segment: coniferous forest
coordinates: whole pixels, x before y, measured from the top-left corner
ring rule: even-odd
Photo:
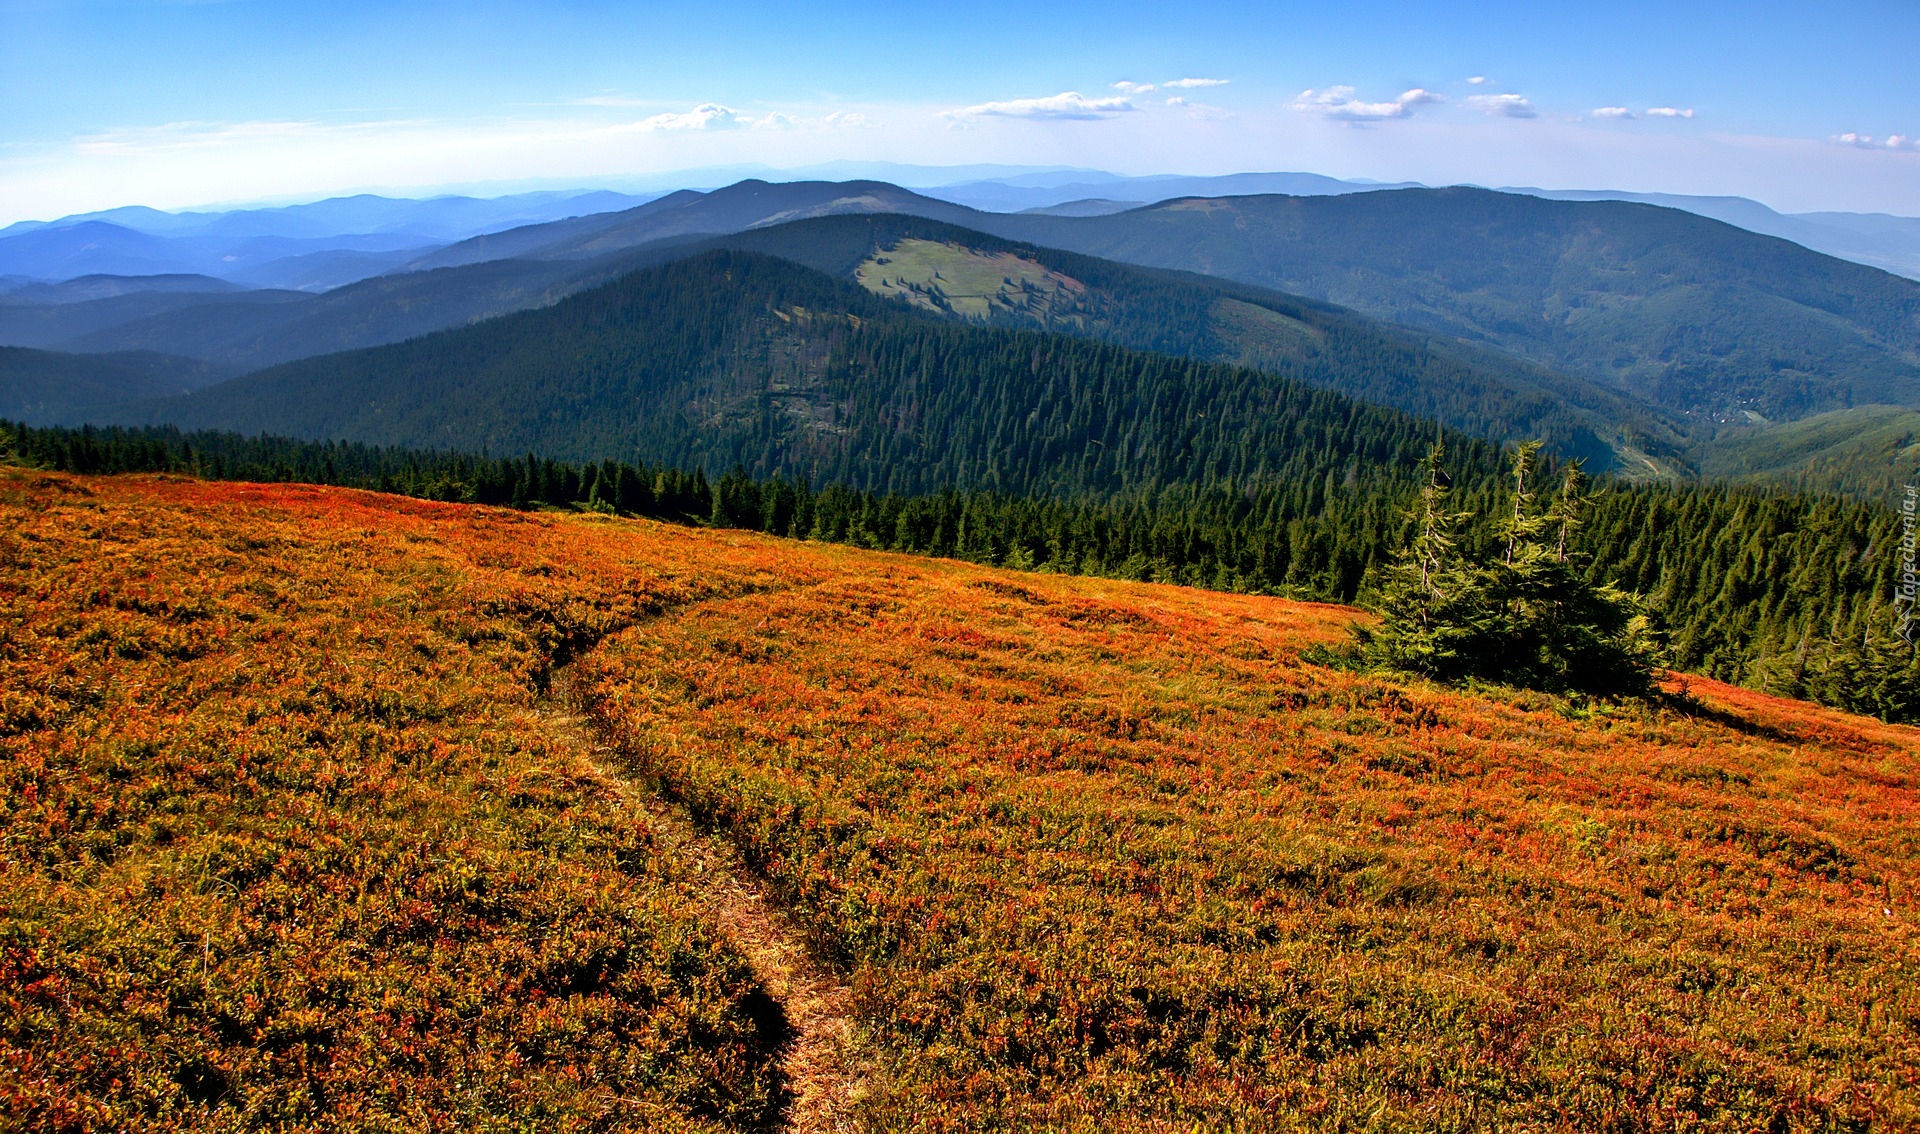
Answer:
[[[1525,542],[1540,571],[1574,579],[1602,622],[1627,603],[1645,620],[1634,646],[1666,666],[1899,721],[1920,720],[1920,659],[1894,632],[1899,516],[1892,509],[1848,497],[1712,485],[1583,484],[1576,504],[1565,496],[1574,467],[1542,459],[1530,445],[1509,454],[1467,441],[1443,460],[1397,445],[1384,469],[1361,477],[1346,454],[1244,487],[1233,479],[1065,496],[992,491],[893,492],[784,477],[618,461],[572,463],[531,456],[511,458],[162,428],[65,429],[0,424],[0,451],[25,464],[81,473],[168,472],[220,480],[297,481],[510,507],[586,509],[1059,573],[1116,577],[1388,607],[1401,601],[1407,562],[1443,534],[1450,570],[1486,572]],[[1570,688],[1595,687],[1593,680],[1540,679],[1513,670],[1413,665],[1408,669]],[[1473,584],[1513,594],[1530,584],[1503,566],[1504,582]],[[1470,647],[1500,657],[1509,643],[1495,639]],[[1530,462],[1516,490],[1513,461]]]

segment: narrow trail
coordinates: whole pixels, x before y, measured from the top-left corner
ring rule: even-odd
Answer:
[[[590,720],[568,708],[566,674],[557,672],[553,685],[559,695],[541,699],[536,711],[550,734],[578,753],[598,777],[627,804],[648,817],[660,846],[686,867],[703,905],[747,958],[765,989],[780,1004],[792,1031],[781,1065],[790,1095],[783,1128],[797,1134],[837,1134],[858,1130],[852,1111],[867,1078],[855,1051],[851,990],[830,968],[811,957],[803,928],[777,906],[734,849],[722,839],[704,835],[681,810],[630,783],[613,761],[612,749],[600,741]]]

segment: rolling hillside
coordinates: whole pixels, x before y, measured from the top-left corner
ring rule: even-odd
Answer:
[[[141,289],[91,296],[70,293],[45,300],[32,295],[0,297],[0,338],[10,345],[84,353],[106,353],[122,350],[148,350],[199,358],[217,367],[231,367],[242,358],[197,328],[213,324],[229,327],[234,337],[257,339],[312,308],[318,297],[279,289]]]
[[[709,193],[680,192],[624,211],[599,213],[494,232],[407,261],[410,270],[510,260],[587,260],[661,241],[728,233],[822,214],[883,213],[929,217],[1027,242],[1136,263],[1193,271],[1329,301],[1390,321],[1462,338],[1600,383],[1654,408],[1724,421],[1789,419],[1857,404],[1914,404],[1920,397],[1920,285],[1683,211],[1612,200],[1557,201],[1474,189],[1401,189],[1331,195],[1187,198],[1106,216],[1007,215],[981,212],[878,182],[746,182]],[[224,333],[233,343],[172,341],[167,323],[121,320],[124,330],[95,338],[0,331],[13,344],[83,350],[143,349],[194,355],[240,369],[379,340],[350,302],[341,310],[315,309],[315,325],[283,345],[251,346],[269,331],[235,325]],[[455,275],[410,281],[400,289],[439,315],[433,320],[372,319],[430,329],[549,300],[550,282],[489,304],[458,300],[471,283]],[[123,258],[105,270],[162,271],[152,236],[89,219],[77,225],[20,232],[6,239],[27,244],[85,238]],[[333,273],[323,257],[373,254],[338,248],[307,264],[287,246],[289,272]],[[537,270],[497,267],[494,273],[541,275]]]
[[[0,336],[19,343],[77,353],[151,350],[197,358],[228,377],[299,358],[389,343],[550,303],[665,257],[641,250],[586,262],[489,261],[464,267],[375,277],[317,295],[285,291],[255,290],[226,295],[144,293],[77,303],[0,305]]]
[[[1476,436],[1506,441],[1543,437],[1561,454],[1580,456],[1596,468],[1632,475],[1665,474],[1687,445],[1682,425],[1604,386],[1441,337],[1424,335],[1300,297],[1185,272],[1156,271],[1002,239],[939,222],[905,216],[841,216],[763,227],[709,241],[709,246],[754,250],[802,263],[926,311],[967,321],[1085,335],[1137,349],[1262,369],[1440,422]]]
[[[970,211],[876,183],[803,183],[791,186],[749,182],[706,194],[682,191],[630,209],[522,226],[456,244],[430,256],[382,264],[364,278],[317,294],[265,288],[228,294],[144,291],[83,303],[35,284],[0,297],[0,343],[78,353],[148,351],[199,358],[232,376],[300,358],[389,343],[545,304],[678,254],[704,237],[810,215],[923,207],[936,215],[966,215]],[[30,229],[17,239],[58,242],[67,229]],[[384,210],[328,214],[331,222],[374,221]],[[332,271],[325,263],[314,262],[314,271]],[[298,264],[281,265],[296,276]]]
[[[1339,303],[1379,318],[1464,338],[1603,382],[1654,407],[1716,420],[1789,419],[1856,404],[1920,405],[1920,283],[1677,210],[1615,201],[1567,202],[1473,189],[1391,191],[1333,196],[1184,199],[1104,217],[983,216],[969,223],[993,233],[1106,258],[1215,275]]]
[[[1105,217],[1008,217],[973,212],[874,183],[744,184],[708,194],[676,194],[633,210],[508,231],[461,248],[477,257],[514,253],[559,259],[497,259],[370,280],[320,296],[143,294],[59,304],[0,304],[0,334],[24,344],[76,352],[146,350],[204,359],[227,373],[402,339],[550,303],[636,269],[718,246],[758,250],[866,282],[944,317],[976,304],[975,321],[1058,330],[1204,360],[1263,368],[1499,440],[1538,435],[1600,467],[1642,477],[1731,468],[1741,477],[1872,492],[1882,478],[1837,475],[1850,464],[1753,437],[1773,424],[1862,404],[1920,403],[1920,285],[1673,210],[1619,202],[1560,202],[1474,190],[1370,192],[1318,198],[1253,197],[1177,202]],[[972,299],[932,275],[931,244],[1024,260],[1090,288],[1056,311],[1037,283],[941,252],[946,269],[984,274]],[[870,263],[906,240],[921,241],[922,279]],[[1394,330],[1270,288],[1321,295],[1416,329]],[[1212,277],[1140,274],[1103,257],[1193,269]],[[955,215],[975,230],[910,216],[916,211]],[[1766,445],[1767,461],[1719,453]],[[1048,245],[1082,247],[1099,257],[1049,250]],[[981,234],[1013,231],[1036,244]]]
[[[1107,580],[1075,579],[602,517],[528,514],[333,490],[0,472],[0,613],[14,647],[0,657],[7,838],[38,849],[0,876],[0,1040],[13,1114],[36,1126],[380,1128],[515,1121],[707,1131],[773,1130],[797,1118],[870,1130],[1287,1128],[1910,1129],[1918,1122],[1920,737],[1905,729],[1693,679],[1662,703],[1597,707],[1494,688],[1467,693],[1355,675],[1302,660],[1359,616],[1344,608]],[[812,943],[825,964],[801,979],[764,959],[779,937]],[[783,907],[772,921],[728,920],[720,895],[753,890]],[[801,1063],[780,1038],[830,1026],[832,1058]],[[673,834],[691,820],[734,851],[723,857]],[[584,730],[549,695],[590,713]]]
[[[1116,492],[1171,484],[1260,483],[1330,475],[1345,481],[1410,469],[1436,432],[1433,424],[1272,374],[1145,353],[1059,334],[955,325],[792,263],[746,252],[714,251],[630,276],[550,307],[386,347],[294,363],[122,414],[122,420],[398,445],[598,460],[613,454],[718,470],[741,464],[756,472],[900,491],[979,487],[1011,492]]]

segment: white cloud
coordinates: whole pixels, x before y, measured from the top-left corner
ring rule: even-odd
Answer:
[[[1386,102],[1365,102],[1355,98],[1355,88],[1343,85],[1318,90],[1310,89],[1302,92],[1290,105],[1295,110],[1349,122],[1367,122],[1411,117],[1414,107],[1446,101],[1443,96],[1419,87],[1404,92],[1394,100]]]
[[[1122,80],[1112,84],[1112,88],[1130,94],[1144,94],[1153,92],[1158,88],[1153,84],[1145,84]]]
[[[1466,104],[1491,116],[1500,116],[1516,118],[1537,118],[1537,112],[1529,100],[1521,95],[1509,94],[1471,96],[1466,100]]]
[[[1690,108],[1683,109],[1671,107],[1653,107],[1644,111],[1647,117],[1690,119],[1694,117],[1694,111]]]
[[[715,103],[706,103],[683,113],[668,112],[655,115],[634,124],[633,128],[644,132],[663,131],[698,131],[733,129],[752,124],[749,120],[731,108]]]
[[[1630,109],[1620,106],[1609,106],[1593,109],[1592,114],[1593,118],[1618,120],[1631,119],[1636,117]]]
[[[1483,75],[1469,76],[1465,81],[1469,84],[1477,86],[1491,83],[1493,80]]]
[[[1182,78],[1166,82],[1161,85],[1167,88],[1182,89],[1204,88],[1228,85],[1229,80],[1214,78]]]
[[[1050,97],[989,102],[943,113],[943,117],[953,120],[961,120],[991,117],[1037,120],[1098,120],[1137,109],[1127,97],[1089,98],[1075,91],[1067,91]]]
[[[1180,96],[1167,97],[1165,101],[1167,106],[1181,107],[1189,106],[1189,100]]]
[[[833,127],[859,128],[877,125],[869,116],[859,112],[843,112],[837,111],[827,114],[822,121],[827,125]]]
[[[1880,149],[1895,150],[1920,150],[1920,139],[1898,134],[1890,135],[1883,140],[1876,139],[1874,136],[1855,132],[1849,132],[1832,137],[1831,141],[1838,144],[1863,149],[1876,150]]]
[[[705,103],[685,112],[665,112],[617,128],[622,130],[648,133],[659,132],[711,132],[744,129],[786,129],[799,125],[800,120],[786,113],[772,111],[761,117],[750,116],[719,103]]]

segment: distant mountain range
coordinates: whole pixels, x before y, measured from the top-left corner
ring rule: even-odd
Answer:
[[[174,213],[135,206],[41,221],[25,221],[0,229],[0,294],[33,282],[57,282],[85,275],[204,274],[251,287],[321,291],[387,272],[413,270],[446,246],[528,225],[628,211],[677,191],[550,190],[491,198],[460,196],[402,199],[365,194],[281,207]],[[847,171],[820,177],[821,182],[856,180],[911,188],[917,196],[988,212],[1102,215],[1178,198],[1257,195],[1324,196],[1426,186],[1339,179],[1308,173],[1245,173],[1216,176],[1125,176],[1085,169],[1015,170],[1004,167],[927,167],[842,163]],[[1746,198],[1518,188],[1503,191],[1567,200],[1623,200],[1681,209],[1913,278],[1920,278],[1920,218],[1834,212],[1782,214]],[[428,267],[523,255],[528,249],[499,244],[466,248]],[[717,170],[694,174],[714,185],[735,183],[739,175]]]
[[[1649,204],[1690,212],[1763,234],[1789,239],[1813,250],[1920,280],[1920,218],[1840,212],[1782,214],[1747,198],[1608,191],[1565,191],[1515,188],[1501,190],[1558,200],[1581,201],[1613,200]]]
[[[431,250],[479,234],[541,222],[632,207],[654,196],[582,190],[525,194],[489,199],[450,196],[415,200],[362,195],[288,207],[175,213],[134,206],[43,222],[25,221],[0,229],[0,276],[47,283],[100,273],[127,276],[203,274],[250,287],[323,290],[389,271]]]
[[[1068,205],[1088,205],[1099,200],[1113,211],[1181,197],[1274,194],[1298,196],[1334,195],[1383,189],[1420,187],[1417,182],[1387,183],[1345,180],[1307,173],[1248,173],[1207,177],[1173,176],[1126,177],[1089,171],[1067,171],[963,182],[949,185],[915,186],[924,195],[990,212],[1054,211]]]
[[[456,266],[510,257],[540,260],[584,260],[669,239],[727,233],[814,217],[847,214],[906,213],[961,224],[978,218],[978,212],[907,191],[895,185],[872,181],[771,183],[752,178],[711,193],[677,192],[628,210],[523,227],[463,241],[408,264],[414,270]]]
[[[939,318],[1100,338],[1120,346],[1267,370],[1496,439],[1545,435],[1560,449],[1636,475],[1682,475],[1691,470],[1791,479],[1800,457],[1821,455],[1829,482],[1844,483],[1869,452],[1912,457],[1894,434],[1912,415],[1871,415],[1876,447],[1837,445],[1835,424],[1753,439],[1802,419],[1870,406],[1920,407],[1920,284],[1659,202],[1551,199],[1532,193],[1370,187],[1321,179],[1296,183],[1300,193],[1181,198],[1117,211],[1068,203],[991,213],[882,182],[742,182],[711,192],[682,191],[583,216],[564,213],[608,198],[538,196],[513,208],[564,214],[412,250],[391,272],[320,293],[242,287],[210,273],[92,274],[53,284],[12,278],[0,298],[0,343],[73,353],[164,355],[177,390],[295,360],[377,346],[554,304],[632,273],[721,247],[759,252],[817,269]],[[74,386],[75,396],[12,398],[46,420],[99,416],[103,406],[157,392],[136,375],[113,370]],[[371,201],[274,219],[315,229],[385,223],[391,233],[419,233],[436,220]],[[1003,189],[1074,193],[1126,184],[1071,171],[1006,178]],[[0,240],[41,240],[114,222],[92,217],[72,226],[29,226]],[[465,224],[507,216],[507,206],[481,217],[465,199],[444,199]],[[221,222],[252,240],[271,218]],[[124,397],[111,396],[112,374],[123,374]]]

